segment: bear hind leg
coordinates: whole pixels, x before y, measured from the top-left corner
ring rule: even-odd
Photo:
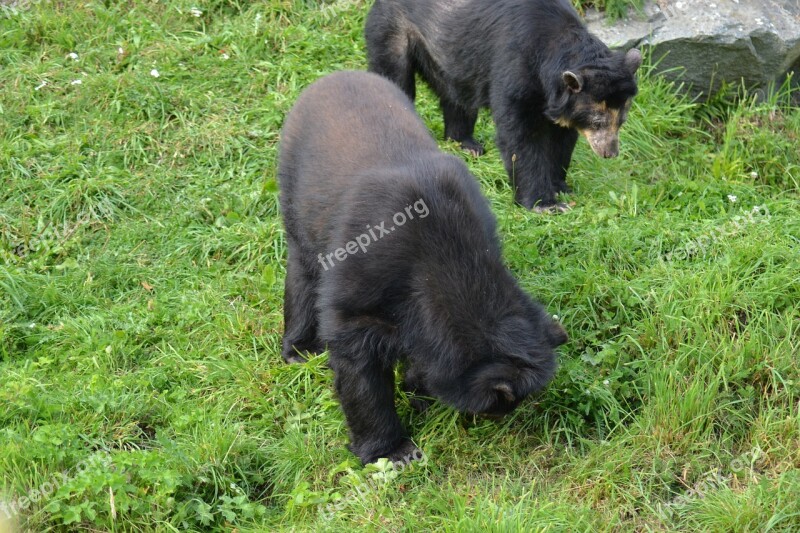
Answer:
[[[407,32],[398,27],[396,17],[382,16],[378,13],[370,13],[365,30],[367,44],[368,70],[391,80],[413,101],[415,100],[415,69],[412,54],[410,38]]]
[[[287,363],[296,363],[305,361],[304,353],[316,354],[324,351],[324,344],[318,339],[316,308],[316,276],[307,272],[301,263],[299,255],[301,251],[290,243],[285,284],[284,301],[284,333],[282,345],[282,356]]]

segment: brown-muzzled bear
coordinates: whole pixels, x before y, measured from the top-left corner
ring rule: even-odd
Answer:
[[[542,211],[566,210],[568,206],[557,202],[557,193],[570,191],[565,178],[579,133],[585,136],[595,154],[605,158],[619,155],[619,129],[624,122],[637,88],[634,74],[642,62],[639,51],[614,52],[589,32],[568,0],[376,0],[367,18],[366,30],[369,70],[393,80],[413,101],[415,94],[415,76],[418,72],[440,98],[446,137],[460,142],[463,148],[480,156],[484,148],[472,138],[479,108],[490,107],[496,127],[496,139],[519,204]]]

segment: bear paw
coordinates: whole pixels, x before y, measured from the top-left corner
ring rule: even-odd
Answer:
[[[570,211],[572,206],[565,203],[562,202],[546,206],[538,205],[533,207],[532,210],[535,212],[545,214],[553,214],[564,213]]]
[[[364,442],[357,444],[352,443],[347,447],[365,464],[373,463],[382,458],[387,458],[391,463],[396,464],[402,463],[406,465],[415,460],[423,460],[424,454],[410,439],[404,438],[394,445],[386,446],[381,443],[374,443]],[[385,451],[377,451],[382,449]]]
[[[473,139],[467,139],[461,141],[460,145],[461,149],[467,152],[472,156],[477,157],[483,155],[485,151],[484,147],[478,142]]]

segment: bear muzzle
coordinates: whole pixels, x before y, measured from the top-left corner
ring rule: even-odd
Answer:
[[[608,128],[598,130],[588,129],[580,130],[580,132],[587,140],[591,148],[596,155],[605,158],[610,158],[617,157],[619,153],[619,144],[618,129]]]

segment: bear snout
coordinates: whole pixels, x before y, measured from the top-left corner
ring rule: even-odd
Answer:
[[[619,152],[619,142],[617,133],[605,130],[583,130],[581,131],[589,143],[592,150],[597,156],[605,158],[613,158],[618,156]]]
[[[618,143],[613,144],[608,146],[603,149],[602,157],[607,158],[613,158],[618,156],[619,154]]]

